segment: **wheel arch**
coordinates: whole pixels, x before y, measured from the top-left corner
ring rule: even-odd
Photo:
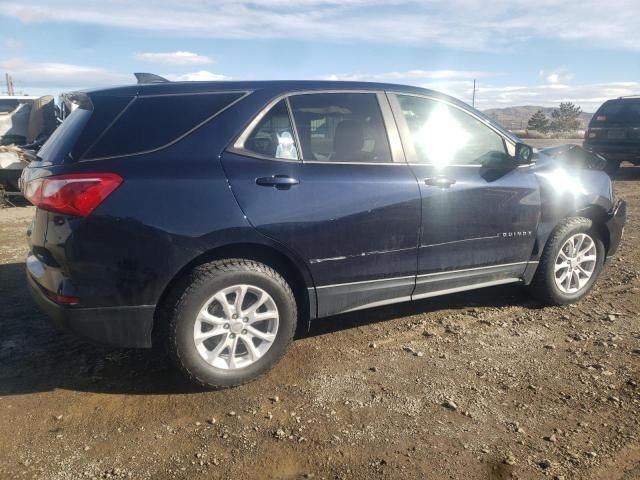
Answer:
[[[162,334],[163,325],[167,324],[167,319],[161,316],[169,309],[164,308],[185,285],[191,272],[198,266],[217,260],[228,258],[238,258],[260,262],[272,268],[282,275],[290,286],[294,294],[298,308],[298,332],[308,329],[310,321],[316,317],[316,301],[314,284],[310,273],[306,267],[299,261],[276,246],[257,242],[244,241],[221,245],[202,252],[181,268],[172,278],[165,287],[157,303],[154,319],[153,334],[154,344]]]
[[[578,209],[572,214],[566,217],[577,216],[588,218],[593,221],[593,227],[600,236],[605,248],[605,254],[608,254],[610,245],[610,233],[606,226],[606,222],[608,218],[608,212],[603,206],[595,204],[591,204],[583,208]]]
[[[547,220],[540,223],[538,227],[536,241],[531,259],[533,261],[539,260],[550,237],[559,224],[571,217],[584,217],[592,220],[594,228],[599,234],[605,248],[605,254],[608,254],[610,245],[610,233],[606,226],[606,222],[608,217],[608,213],[605,207],[598,204],[592,203],[581,207],[565,211],[564,213],[551,219],[547,217]],[[524,274],[524,280],[527,285],[531,282],[537,269],[537,263],[527,268]]]

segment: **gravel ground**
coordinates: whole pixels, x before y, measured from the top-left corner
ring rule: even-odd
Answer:
[[[589,297],[575,306],[542,309],[518,286],[501,287],[333,317],[315,322],[309,334],[296,340],[285,359],[261,380],[240,388],[218,392],[197,391],[169,368],[160,352],[111,349],[89,345],[54,329],[29,301],[23,277],[23,260],[27,251],[24,232],[34,210],[28,206],[0,211],[0,478],[74,479],[79,478],[191,479],[206,478],[380,478],[487,479],[518,478],[640,479],[640,252],[635,244],[640,234],[640,167],[621,170],[616,181],[616,193],[629,202],[628,225],[622,247]]]

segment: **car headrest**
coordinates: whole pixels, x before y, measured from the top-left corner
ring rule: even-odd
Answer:
[[[334,136],[334,144],[333,148],[334,152],[334,157],[338,159],[343,155],[348,156],[353,153],[361,151],[364,145],[364,129],[361,122],[353,120],[343,120],[337,125]]]

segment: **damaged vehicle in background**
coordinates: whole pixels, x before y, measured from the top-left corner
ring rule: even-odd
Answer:
[[[11,95],[13,96],[0,96],[0,201],[7,196],[19,194],[18,180],[24,167],[35,158],[35,154],[53,132],[58,124],[56,116],[56,107],[52,96],[44,96],[40,97]]]
[[[286,352],[297,328],[306,328],[311,320],[357,310],[503,284],[526,285],[543,304],[559,305],[577,302],[591,291],[607,260],[619,247],[626,216],[625,202],[616,199],[611,181],[594,160],[575,161],[576,149],[536,151],[478,111],[449,96],[417,87],[359,82],[297,81],[159,82],[80,92],[72,97],[77,106],[22,174],[24,196],[38,207],[28,233],[27,281],[34,300],[59,324],[89,339],[126,347],[163,345],[177,366],[190,380],[209,389],[241,385],[267,372]]]

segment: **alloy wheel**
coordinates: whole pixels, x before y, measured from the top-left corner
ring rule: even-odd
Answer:
[[[582,233],[577,233],[565,241],[556,258],[554,269],[554,277],[556,285],[562,292],[572,294],[577,292],[584,288],[591,278],[596,267],[597,253],[595,241],[588,234]]]
[[[195,321],[193,337],[197,351],[204,360],[213,367],[230,370],[245,368],[254,363],[266,354],[275,341],[278,330],[279,318],[277,307],[272,297],[264,290],[256,286],[243,284],[224,288],[209,298],[202,307]]]

